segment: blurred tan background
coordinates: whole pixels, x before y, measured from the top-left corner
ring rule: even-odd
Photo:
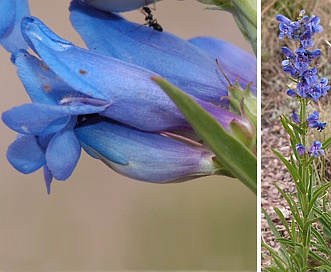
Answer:
[[[83,155],[71,178],[65,182],[53,181],[51,196],[47,195],[41,170],[29,175],[20,174],[10,166],[5,157],[7,147],[17,135],[0,122],[0,242],[0,271],[61,271],[65,271],[166,270],[211,270],[256,271],[256,198],[248,189],[235,179],[218,177],[204,178],[180,184],[158,185],[131,180],[115,173],[98,161]],[[201,35],[209,35],[225,39],[252,53],[251,47],[241,36],[231,16],[225,12],[209,11],[204,10],[204,5],[192,0],[180,1],[165,0],[156,4],[156,11],[152,12],[164,29],[185,38]],[[59,35],[79,45],[84,45],[69,23],[68,1],[30,0],[31,13],[43,21]],[[0,81],[1,91],[0,112],[29,101],[9,59],[10,55],[0,47]],[[137,10],[124,15],[139,23],[144,23],[144,16]]]

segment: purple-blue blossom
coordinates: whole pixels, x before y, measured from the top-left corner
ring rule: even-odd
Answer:
[[[293,123],[294,122],[296,124],[300,124],[301,122],[300,118],[295,112],[291,115],[291,119]]]
[[[212,175],[215,170],[213,155],[208,148],[196,142],[199,138],[176,106],[157,84],[152,81],[152,77],[161,76],[188,93],[196,102],[208,112],[231,134],[231,122],[239,123],[246,127],[252,126],[248,120],[229,111],[221,98],[228,95],[226,80],[216,66],[215,58],[218,58],[223,70],[233,83],[237,78],[243,89],[249,82],[253,82],[252,89],[256,95],[256,59],[229,43],[208,37],[201,37],[186,41],[167,33],[154,33],[150,40],[150,29],[143,27],[136,29],[137,25],[127,21],[117,15],[100,11],[76,0],[71,3],[71,20],[82,36],[90,49],[83,49],[58,36],[37,18],[31,16],[23,17],[20,35],[26,40],[17,44],[11,38],[8,51],[12,52],[12,61],[17,68],[17,72],[32,102],[8,110],[2,114],[3,123],[20,134],[7,150],[7,160],[19,171],[27,174],[43,168],[48,194],[53,179],[66,180],[73,172],[80,157],[82,147],[93,157],[101,160],[121,174],[142,180],[153,182],[165,182],[189,179],[199,176]],[[27,51],[28,46],[35,56]],[[210,47],[217,48],[213,52]]]
[[[306,149],[304,145],[303,147],[303,145],[299,143],[299,144],[296,145],[296,149],[299,155],[302,156],[306,153]]]
[[[326,122],[322,122],[318,121],[319,119],[319,113],[316,111],[313,112],[313,113],[308,116],[306,120],[310,128],[315,128],[319,131],[322,132],[326,126]]]
[[[310,147],[308,151],[310,155],[315,157],[316,158],[321,155],[322,156],[326,155],[325,154],[324,150],[322,148],[322,143],[319,141],[314,141],[312,146]]]

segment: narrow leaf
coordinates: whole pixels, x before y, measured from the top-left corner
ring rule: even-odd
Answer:
[[[188,95],[162,78],[156,78],[153,79],[168,95],[174,102],[182,112],[195,131],[210,148],[222,163],[226,169],[242,182],[256,194],[257,184],[257,160],[255,155],[245,146],[235,138],[228,133],[212,116],[201,107]]]

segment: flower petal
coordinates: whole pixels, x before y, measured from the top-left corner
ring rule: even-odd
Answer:
[[[249,82],[254,82],[250,89],[256,96],[257,90],[257,58],[238,47],[230,43],[216,38],[208,37],[195,37],[197,38],[190,39],[189,42],[205,50],[217,58],[220,65],[228,77],[232,80],[238,79],[241,86],[244,90]]]
[[[212,160],[213,154],[205,150],[199,150],[181,142],[172,139],[158,134],[148,133],[113,124],[109,122],[102,122],[84,126],[75,129],[76,134],[85,150],[90,154],[100,159],[110,167],[121,174],[132,178],[145,181],[158,183],[174,181],[208,175],[212,174],[215,169]],[[120,154],[129,163],[117,163],[118,160],[113,158],[115,153]]]
[[[143,6],[151,4],[155,2],[154,0],[79,0],[89,5],[101,10],[112,12],[123,12],[137,9]]]
[[[107,110],[105,114],[113,119],[144,130],[162,130],[171,127],[177,127],[187,123],[179,110],[170,99],[150,78],[156,74],[137,66],[79,48],[59,38],[36,18],[28,17],[23,20],[23,31],[26,38],[29,43],[51,69],[69,85],[76,90],[91,97],[99,99],[105,99],[112,104]]]
[[[25,50],[19,50],[12,55],[12,62],[16,65],[18,74],[30,98],[33,102],[47,104],[52,104],[57,105],[60,100],[65,96],[69,94],[72,95],[76,95],[80,94],[68,85],[52,71],[51,71],[49,67],[34,56],[30,54]]]
[[[102,12],[81,4],[79,1],[72,1],[70,9],[71,11],[71,21],[73,25],[82,37],[90,50],[118,58],[125,61],[144,67],[159,74],[170,82],[186,92],[195,96],[203,100],[219,104],[221,97],[227,95],[227,82],[216,66],[215,59],[205,51],[178,37],[166,32],[158,32],[146,27],[133,23],[127,21],[118,15]],[[236,80],[229,75],[232,81]]]
[[[81,147],[78,140],[75,135],[72,129],[66,129],[55,134],[52,138],[47,148],[46,152],[46,156],[47,166],[49,170],[56,179],[61,180],[65,180],[69,178],[77,164],[80,157],[81,151]]]
[[[9,52],[14,52],[19,49],[27,49],[27,45],[22,36],[21,31],[21,20],[24,16],[28,16],[30,14],[29,9],[28,0],[2,0],[0,3],[0,44]]]
[[[8,160],[15,169],[22,173],[27,174],[31,173],[37,170],[45,164],[46,162],[44,153],[42,149],[38,144],[34,136],[19,135],[17,138],[9,147],[6,155]]]
[[[3,121],[7,126],[16,131],[23,134],[38,135],[42,135],[55,133],[67,125],[71,116],[89,114],[100,112],[104,110],[106,106],[91,106],[87,105],[81,106],[60,106],[32,103],[34,104],[25,104],[11,109],[3,113],[2,117]]]

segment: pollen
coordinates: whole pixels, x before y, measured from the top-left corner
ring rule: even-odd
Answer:
[[[86,70],[81,69],[80,68],[79,73],[83,75],[87,73]]]

